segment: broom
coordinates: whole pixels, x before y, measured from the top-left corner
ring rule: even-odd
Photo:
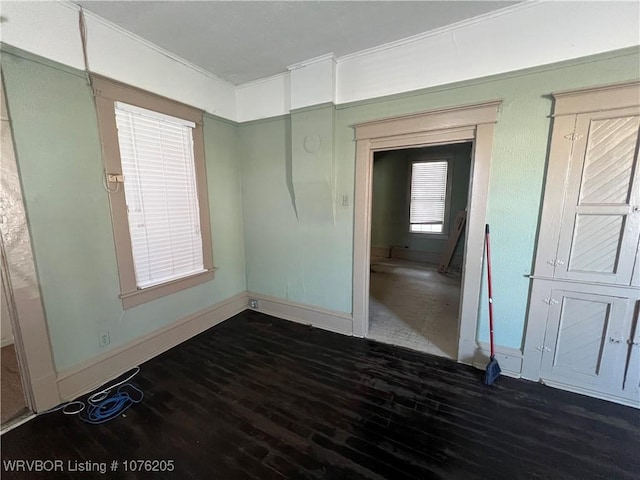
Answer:
[[[490,242],[489,225],[485,224],[485,241],[486,249],[487,271],[489,306],[490,343],[490,360],[485,370],[483,381],[484,385],[492,385],[499,376],[501,372],[500,366],[495,358],[494,341],[493,307],[492,291],[491,272],[490,249]]]

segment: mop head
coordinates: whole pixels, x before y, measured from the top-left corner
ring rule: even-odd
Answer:
[[[499,376],[501,372],[500,366],[494,356],[492,356],[486,368],[485,373],[483,379],[483,383],[486,385],[492,385]]]

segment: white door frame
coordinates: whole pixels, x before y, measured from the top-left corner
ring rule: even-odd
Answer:
[[[459,339],[457,360],[463,363],[472,364],[478,348],[476,337],[478,310],[480,294],[484,240],[484,230],[494,127],[501,101],[493,101],[477,104],[432,111],[424,113],[367,122],[355,125],[356,153],[354,211],[353,305],[353,335],[361,337],[367,336],[369,325],[369,283],[373,156],[378,151],[468,142],[474,143],[471,168],[472,172],[469,195],[468,218],[465,233],[465,249],[462,274],[462,286],[459,316]]]

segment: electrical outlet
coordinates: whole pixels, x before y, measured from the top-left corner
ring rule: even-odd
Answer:
[[[110,342],[110,335],[108,331],[104,332],[99,335],[99,347],[103,347],[107,346]]]
[[[259,308],[259,304],[257,299],[249,299],[249,307],[255,309]]]

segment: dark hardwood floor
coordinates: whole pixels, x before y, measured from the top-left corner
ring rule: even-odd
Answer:
[[[142,365],[140,374],[133,381],[145,394],[144,400],[110,423],[94,426],[59,412],[40,416],[2,436],[3,478],[87,478],[308,479],[545,479],[640,478],[640,411],[528,382],[501,377],[492,388],[481,385],[481,371],[443,359],[365,340],[338,335],[247,311]],[[7,473],[5,461],[17,459],[63,460],[67,470],[67,462],[105,462],[120,460],[118,472],[32,473]],[[162,473],[123,473],[122,461],[132,459],[174,460],[175,471]]]

